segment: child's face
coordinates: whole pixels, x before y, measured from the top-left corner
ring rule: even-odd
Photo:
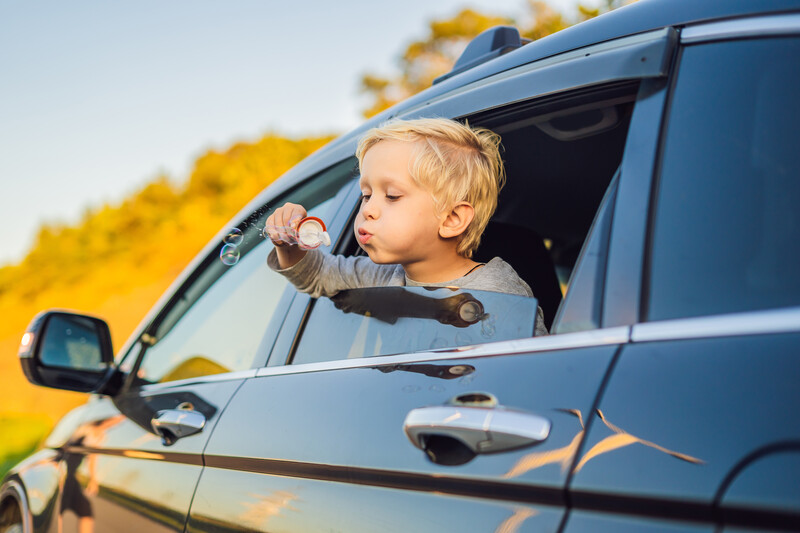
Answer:
[[[375,263],[408,265],[430,259],[440,248],[439,226],[444,217],[437,214],[431,194],[417,185],[409,173],[409,165],[414,147],[413,143],[390,140],[382,140],[367,151],[362,160],[360,186],[362,193],[361,205],[354,225],[355,235],[360,245]]]

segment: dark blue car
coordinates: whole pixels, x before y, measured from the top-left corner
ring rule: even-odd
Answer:
[[[114,352],[103,320],[62,311],[44,312],[34,320],[19,350],[24,371],[35,384],[90,393],[88,402],[62,419],[41,450],[13,468],[0,487],[0,532],[122,531],[263,532],[691,532],[800,531],[800,353],[800,0],[644,0],[526,45],[512,28],[499,28],[476,38],[450,75],[310,156],[251,202],[196,258],[121,349]],[[271,243],[260,236],[270,206],[296,202],[327,222],[335,253],[356,254],[351,228],[359,194],[354,153],[357,140],[365,130],[391,117],[449,116],[501,134],[508,181],[476,257],[503,256],[532,287],[537,299],[466,290],[393,288],[349,290],[332,299],[311,300],[264,265]],[[235,266],[219,261],[223,240],[233,226],[244,234]],[[542,306],[551,336],[532,337],[536,304]]]

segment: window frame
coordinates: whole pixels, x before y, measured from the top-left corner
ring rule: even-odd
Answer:
[[[433,116],[450,117],[458,119],[489,112],[499,107],[525,105],[538,99],[585,88],[605,87],[615,82],[639,80],[640,84],[622,158],[622,170],[617,199],[612,214],[614,226],[621,223],[616,215],[626,175],[635,176],[648,158],[632,154],[631,145],[642,146],[636,140],[642,129],[652,129],[646,119],[662,111],[665,80],[671,68],[678,32],[670,26],[661,29],[594,45],[537,61],[475,82],[402,112],[399,117],[405,119]],[[312,299],[304,294],[298,294],[293,301],[267,363],[267,368],[289,366],[313,305]],[[606,282],[599,293],[602,300],[600,329],[583,332],[559,334],[556,338],[565,337],[563,342],[570,347],[576,335],[580,346],[588,339],[605,344],[596,333],[609,326],[630,325],[632,321],[617,323],[608,303],[608,286]],[[563,345],[548,337],[495,342],[496,350],[503,351],[506,344],[523,342],[529,352],[531,342],[544,348]],[[644,188],[641,184],[625,187],[626,196],[649,196],[649,179],[653,169],[651,163]],[[354,366],[352,361],[339,360],[330,362],[301,364],[296,367],[333,368]],[[418,352],[414,354],[382,357],[398,357],[418,361],[441,358],[441,353]],[[628,338],[628,328],[613,328],[609,337],[618,342]],[[641,212],[627,214],[623,218],[630,223],[633,218],[641,218],[643,227],[647,212],[645,200]],[[357,208],[358,190],[353,190],[348,200],[351,212]],[[640,265],[645,234],[643,229],[639,246],[628,252],[638,253]],[[343,242],[331,249],[333,254],[343,249],[348,232],[344,232]],[[608,251],[610,260],[614,231],[612,227]],[[635,283],[634,301],[639,298],[639,284]],[[658,136],[657,131],[647,138],[651,145]],[[611,267],[610,262],[606,272],[606,281]],[[635,279],[641,279],[640,267]],[[529,87],[538,87],[534,92]],[[646,108],[637,112],[638,107]]]

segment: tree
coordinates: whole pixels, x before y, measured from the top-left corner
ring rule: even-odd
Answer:
[[[578,13],[570,20],[543,0],[527,0],[525,21],[517,21],[506,17],[479,13],[470,9],[464,9],[450,19],[429,22],[427,35],[424,39],[410,43],[399,60],[399,74],[393,77],[386,77],[370,73],[363,75],[361,81],[361,92],[367,95],[368,102],[362,114],[367,118],[371,117],[399,102],[431,86],[435,78],[450,71],[467,44],[476,36],[485,30],[498,25],[513,25],[519,28],[522,38],[533,40],[539,39],[568,27],[574,22],[584,21],[616,8],[633,0],[604,0],[604,4],[597,8],[577,7]]]
[[[414,41],[406,49],[399,61],[400,75],[391,79],[371,74],[364,75],[361,80],[362,90],[370,96],[372,102],[362,114],[368,118],[430,86],[435,78],[449,71],[458,57],[472,38],[483,31],[494,26],[512,24],[513,20],[503,17],[482,14],[470,9],[464,9],[451,19],[437,21],[432,21],[429,25],[429,34],[424,40]]]

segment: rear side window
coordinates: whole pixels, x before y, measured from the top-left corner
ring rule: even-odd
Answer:
[[[650,290],[647,319],[656,320],[775,308],[800,304],[800,96],[800,69],[796,68],[800,51],[800,39],[779,38],[728,42],[687,47],[684,51],[672,99],[663,153],[650,260]]]

